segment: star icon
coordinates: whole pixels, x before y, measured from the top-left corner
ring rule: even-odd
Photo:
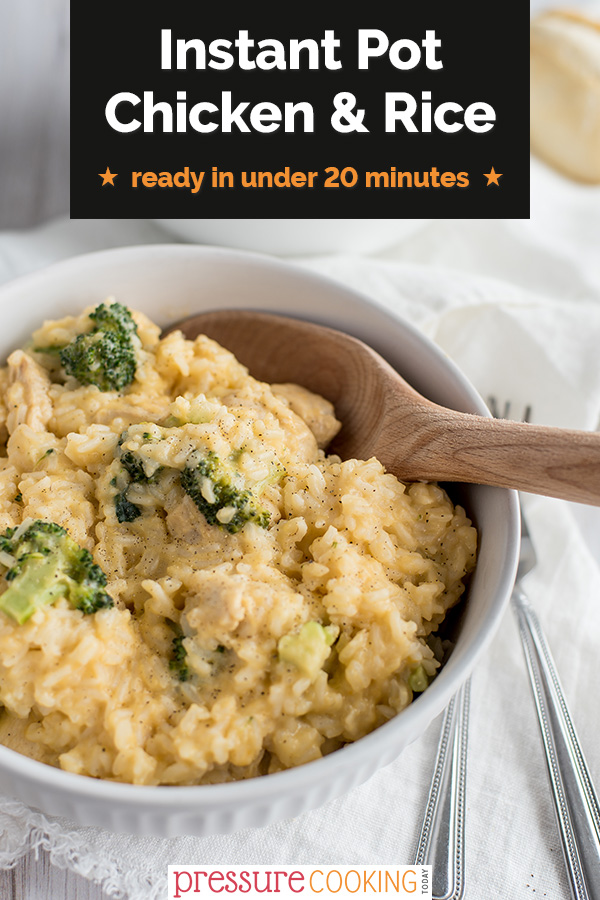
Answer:
[[[107,183],[114,187],[114,180],[118,175],[111,173],[108,166],[105,173],[99,173],[99,175],[102,179],[102,185],[100,186],[105,186]]]
[[[490,173],[484,173],[484,177],[488,178],[486,187],[492,184],[499,186],[499,178],[502,177],[502,173],[496,173],[492,166]]]

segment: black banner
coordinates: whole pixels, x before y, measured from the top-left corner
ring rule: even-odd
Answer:
[[[529,13],[523,4],[508,0],[500,7],[471,2],[373,3],[351,8],[341,3],[307,3],[294,7],[263,3],[211,5],[181,0],[164,3],[107,0],[100,6],[72,3],[71,74],[71,217],[196,218],[344,217],[521,218],[529,216]]]

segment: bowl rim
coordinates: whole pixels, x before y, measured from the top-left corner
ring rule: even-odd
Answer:
[[[471,672],[494,636],[508,602],[516,571],[520,541],[519,504],[517,491],[498,488],[487,488],[503,496],[507,539],[504,565],[501,571],[497,593],[499,599],[487,616],[477,644],[465,651],[460,669],[449,661],[429,688],[398,715],[363,737],[326,756],[283,771],[233,782],[197,785],[138,785],[72,773],[38,761],[0,744],[0,766],[42,787],[58,789],[81,800],[84,796],[91,800],[125,802],[139,808],[177,808],[182,811],[194,809],[201,815],[203,805],[233,806],[258,800],[266,802],[282,795],[294,781],[294,792],[314,787],[317,766],[320,781],[334,775],[342,756],[346,765],[353,761],[356,771],[372,754],[376,743],[393,736],[394,729],[400,726],[418,738],[433,718],[441,712]],[[19,276],[0,286],[0,304],[9,300],[12,293],[19,293],[52,278],[70,277],[77,271],[99,263],[143,261],[149,257],[175,257],[239,263],[274,269],[284,275],[290,273],[318,287],[324,282],[331,288],[351,296],[354,303],[365,311],[375,308],[379,316],[395,327],[399,325],[407,332],[413,342],[438,358],[456,381],[472,408],[468,411],[487,416],[491,415],[483,400],[469,380],[454,362],[428,337],[400,315],[392,313],[365,294],[329,276],[314,272],[297,263],[260,253],[219,247],[177,243],[133,245],[79,254]],[[387,755],[392,759],[397,755],[393,751]]]

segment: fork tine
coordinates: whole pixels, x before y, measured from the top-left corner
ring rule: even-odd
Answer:
[[[489,409],[491,413],[494,418],[499,418],[497,402],[495,396],[491,395],[487,397],[487,404]]]
[[[505,401],[504,408],[501,414],[497,398],[493,395],[489,395],[487,398],[487,405],[493,417],[499,419],[510,419],[511,401]],[[532,405],[527,403],[520,421],[530,423],[532,419]]]

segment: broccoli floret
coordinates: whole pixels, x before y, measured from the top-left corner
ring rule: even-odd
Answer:
[[[127,499],[127,490],[125,490],[115,496],[115,511],[119,523],[130,522],[141,516],[141,508]]]
[[[114,496],[116,517],[120,523],[133,521],[143,513],[140,507],[130,501],[127,495],[130,484],[154,484],[163,468],[159,467],[150,477],[146,473],[143,462],[135,451],[121,451],[122,446],[127,439],[127,430],[121,434],[117,447],[117,455],[123,469],[118,478],[113,478],[110,485],[124,488]],[[143,436],[145,442],[152,442],[157,439],[147,431]]]
[[[408,685],[414,693],[419,693],[425,691],[429,684],[430,680],[423,666],[419,665],[410,673],[408,680]]]
[[[187,656],[185,648],[183,645],[184,635],[180,634],[172,640],[173,654],[168,667],[176,674],[180,682],[184,682],[189,680],[191,675],[187,662]]]
[[[10,528],[2,535],[0,535],[0,551],[11,554],[12,552],[12,539],[17,529],[15,528]]]
[[[0,538],[0,550],[11,557],[0,560],[7,569],[4,577],[10,586],[0,595],[0,610],[22,624],[39,608],[52,603],[60,597],[68,599],[72,606],[89,615],[100,609],[113,606],[113,600],[105,591],[106,577],[88,550],[81,548],[68,534],[65,529],[54,522],[34,521],[25,529],[8,529]]]
[[[253,522],[265,529],[269,526],[270,514],[256,505],[254,497],[249,490],[237,487],[234,482],[234,474],[230,468],[224,464],[212,450],[203,458],[199,458],[198,454],[193,454],[181,474],[181,484],[184,490],[191,498],[208,523],[215,524],[232,533],[237,533],[248,522]]]
[[[135,451],[122,451],[121,448],[128,438],[128,432],[124,431],[120,437],[117,446],[118,457],[129,478],[130,483],[154,483],[162,469],[162,467],[157,468],[155,472],[150,476],[147,475],[142,461]],[[142,435],[145,443],[154,443],[157,439],[147,432]]]
[[[278,642],[278,655],[281,662],[293,664],[300,672],[314,681],[331,652],[331,647],[337,638],[340,630],[334,625],[328,625],[324,627],[315,620],[304,624],[297,633],[284,635]]]
[[[213,649],[198,646],[197,642],[191,638],[187,638],[191,641],[189,652],[184,644],[185,636],[179,625],[172,621],[168,623],[176,634],[172,641],[172,653],[168,664],[170,669],[181,683],[198,679],[202,681],[219,674],[227,664],[227,648],[220,643]]]
[[[89,318],[96,323],[96,328],[102,331],[123,334],[137,334],[137,326],[132,318],[130,310],[123,305],[115,302],[108,307],[104,304],[100,304],[90,315]]]
[[[243,480],[233,460],[223,462],[213,451],[206,453],[196,450],[191,452],[180,475],[180,483],[209,524],[215,524],[232,533],[236,533],[248,522],[253,522],[264,528],[269,527],[270,514],[258,505],[257,496],[266,485],[280,479],[285,470],[280,466],[276,466],[273,473],[253,487],[252,491],[244,487]],[[163,431],[163,436],[147,432],[142,433],[144,443],[140,448],[137,442],[130,444],[138,449],[122,449],[129,439],[125,431],[118,442],[117,457],[123,467],[114,484],[121,491],[115,495],[117,516],[120,522],[131,521],[142,511],[128,499],[128,491],[131,484],[151,485],[155,483],[165,469],[143,455],[143,445],[165,439]]]
[[[127,451],[121,454],[120,461],[123,467],[129,476],[130,481],[136,483],[145,483],[149,481],[149,479],[145,472],[142,462],[132,451]]]
[[[132,451],[126,451],[120,455],[120,461],[123,467],[126,471],[129,477],[130,482],[137,483],[154,483],[163,467],[159,467],[150,477],[146,474],[143,463],[139,457]]]
[[[101,304],[88,317],[95,323],[90,333],[80,334],[69,344],[60,350],[60,361],[66,373],[73,376],[83,385],[94,385],[102,391],[121,390],[133,381],[136,370],[136,362],[134,338],[137,334],[137,327],[128,309],[117,302],[108,306]],[[37,348],[44,352],[48,352],[57,348]]]

